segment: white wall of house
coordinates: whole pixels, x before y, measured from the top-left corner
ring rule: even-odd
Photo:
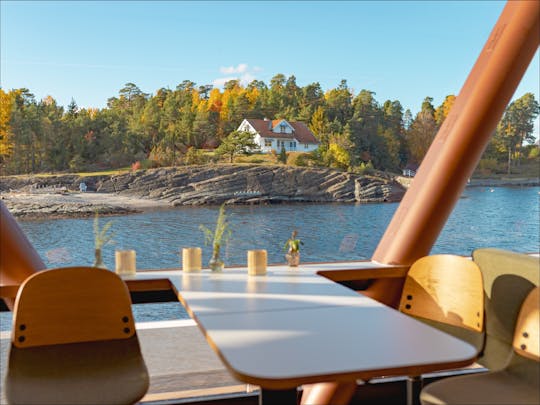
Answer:
[[[294,139],[285,139],[277,138],[261,137],[258,133],[254,137],[254,142],[258,144],[260,149],[262,153],[269,153],[272,149],[279,153],[283,146],[287,152],[295,151],[299,151],[299,143]]]
[[[256,133],[255,129],[244,119],[238,129],[240,131],[244,131],[252,133]]]
[[[262,153],[269,153],[272,149],[276,149],[274,147],[276,143],[274,139],[263,138],[257,133],[254,137],[254,142],[259,145],[259,148]],[[267,140],[271,141],[269,147],[267,144]]]
[[[245,120],[244,120],[239,127],[239,131],[245,131],[254,134],[254,141],[259,147],[261,153],[270,153],[273,149],[279,154],[283,146],[287,152],[295,151],[302,152],[310,152],[318,148],[318,144],[307,143],[309,144],[300,143],[292,137],[288,139],[264,137],[261,137],[255,129]],[[294,129],[283,120],[284,128],[283,126],[284,133],[292,134]],[[274,130],[275,133],[282,133],[279,123]]]
[[[308,144],[300,143],[297,146],[297,147],[296,151],[301,152],[311,152],[317,149],[319,145],[318,144],[306,143]]]

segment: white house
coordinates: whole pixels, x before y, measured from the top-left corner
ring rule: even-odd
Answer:
[[[404,169],[402,171],[403,176],[408,177],[413,177],[415,176],[417,171],[418,171],[419,165],[414,163],[408,163]]]
[[[238,128],[238,131],[244,131],[254,134],[254,142],[258,144],[260,149],[264,153],[269,153],[272,149],[279,153],[283,146],[287,152],[293,151],[306,152],[310,152],[314,150],[319,146],[319,142],[305,124],[301,122],[289,122],[284,119],[273,120],[263,119],[244,119]]]

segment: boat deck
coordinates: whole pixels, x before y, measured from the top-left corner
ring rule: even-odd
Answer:
[[[137,330],[142,350],[150,375],[150,388],[141,403],[149,405],[167,405],[187,403],[196,404],[216,403],[222,405],[235,403],[258,404],[258,387],[240,382],[230,375],[192,320],[165,321],[138,323]],[[406,377],[375,379],[368,384],[360,384],[352,403],[365,405],[379,403],[406,404]],[[4,379],[7,364],[10,336],[10,331],[2,331],[0,335],[0,379]],[[5,395],[2,389],[0,404],[7,404]]]
[[[150,374],[150,388],[142,402],[150,402],[193,397],[247,392],[251,387],[234,379],[226,370],[217,356],[212,350],[195,324],[193,320],[149,322],[137,324],[137,331],[140,341],[142,352]],[[6,373],[10,335],[10,331],[0,332],[0,369],[2,382]],[[3,389],[0,400],[1,405],[7,403]]]

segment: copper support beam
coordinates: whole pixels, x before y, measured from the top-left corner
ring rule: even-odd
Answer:
[[[410,265],[417,259],[428,254],[440,233],[481,157],[505,109],[517,87],[540,43],[540,1],[508,1],[459,94],[452,109],[438,132],[423,161],[415,178],[399,206],[371,259],[380,263]]]
[[[47,268],[37,252],[28,240],[12,215],[4,204],[0,201],[0,287],[12,288],[19,285],[29,276],[40,270]],[[5,298],[6,305],[11,309],[13,304],[13,299]]]
[[[405,195],[373,255],[372,260],[386,264],[410,265],[419,258],[428,255],[482,155],[496,126],[536,51],[540,42],[540,1],[508,1],[483,49],[460,92],[453,107],[439,131],[426,155],[412,184]],[[379,279],[363,293],[390,305],[396,305],[401,291],[402,280],[388,279]],[[332,396],[349,392],[350,384],[338,383],[310,386],[306,400],[302,399],[302,404],[315,403],[321,404],[330,403]]]

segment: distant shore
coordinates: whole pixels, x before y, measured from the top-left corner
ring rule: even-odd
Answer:
[[[0,198],[14,216],[20,219],[76,218],[93,216],[97,210],[101,215],[123,215],[184,205],[216,205],[225,202],[229,204],[262,204],[308,202],[320,203],[331,202],[365,203],[384,202],[398,202],[415,178],[401,176],[382,178],[363,177],[330,170],[261,167],[251,166],[222,166],[209,168],[203,167],[158,169],[113,176],[80,177],[75,175],[59,175],[50,177],[30,176],[13,176],[0,178]],[[488,179],[470,179],[467,187],[528,187],[540,185],[539,178],[512,178],[501,177]],[[94,186],[93,190],[88,192],[75,191],[82,180]]]
[[[540,178],[513,178],[502,177],[498,178],[472,179],[467,183],[467,187],[531,187],[540,186]],[[407,189],[415,178],[399,176],[395,179]]]
[[[517,186],[523,186],[527,187],[540,186],[540,178],[508,178],[502,177],[497,179],[471,179],[467,186],[474,187],[499,187],[510,186],[508,187]]]

